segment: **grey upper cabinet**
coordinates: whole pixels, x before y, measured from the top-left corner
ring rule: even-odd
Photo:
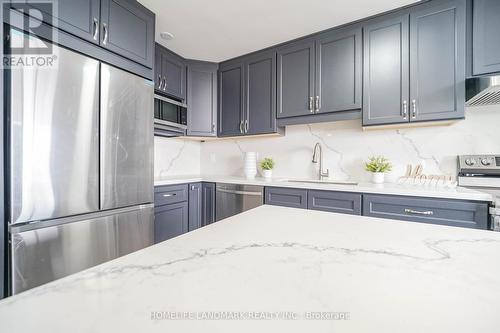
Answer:
[[[421,121],[463,118],[465,103],[465,65],[466,43],[466,17],[464,0],[430,2],[411,9],[410,17],[410,121]]]
[[[261,134],[272,133],[276,131],[276,51],[267,51],[245,58],[244,69],[245,86],[244,102],[244,123],[243,130],[245,134]]]
[[[314,112],[314,60],[315,45],[314,40],[308,39],[287,45],[278,49],[277,54],[277,117],[280,118],[309,115]]]
[[[149,68],[153,68],[154,56],[154,41],[155,15],[138,2],[130,0],[101,0],[101,18],[100,45],[127,58],[139,63]]]
[[[192,136],[217,136],[216,124],[217,120],[217,74],[218,64],[195,61],[190,61],[188,64],[187,81],[188,85],[187,92],[187,102],[188,106],[187,121],[188,126],[187,131],[187,135]]]
[[[201,227],[202,219],[202,183],[193,183],[189,185],[189,206],[188,204],[189,210],[189,225],[188,230],[191,231]]]
[[[201,209],[202,213],[201,218],[201,226],[205,226],[214,222],[215,222],[215,199],[216,195],[215,188],[216,184],[214,183],[202,182],[202,202]]]
[[[316,65],[314,106],[315,112],[323,113],[359,109],[361,108],[362,90],[362,34],[361,27],[354,28],[349,27],[332,31],[318,36],[316,43]]]
[[[30,0],[29,2],[30,6],[39,10],[43,13],[44,22],[51,24],[60,29],[81,38],[99,45],[100,19],[100,0],[61,0],[53,3],[54,7],[56,4],[58,8],[52,8],[47,6],[47,2],[43,2]]]
[[[478,75],[497,72],[500,72],[500,1],[496,0],[473,0],[473,74]]]
[[[219,72],[219,102],[218,131],[220,136],[234,136],[243,134],[244,119],[244,115],[243,111],[244,107],[244,102],[243,98],[244,94],[244,83],[243,79],[244,75],[243,64],[240,60],[235,62],[227,63],[220,65]]]
[[[409,98],[409,18],[408,13],[396,16],[379,18],[364,25],[363,30],[364,34],[363,79],[363,125],[370,125],[408,122]]]
[[[187,66],[184,59],[165,48],[156,42],[155,47],[155,91],[158,93],[167,95],[183,101],[186,99],[186,84]]]

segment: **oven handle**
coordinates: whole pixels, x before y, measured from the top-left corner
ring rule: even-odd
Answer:
[[[234,194],[242,195],[257,196],[262,196],[262,193],[260,192],[243,191],[235,190],[228,190],[219,188],[215,189],[219,192]]]

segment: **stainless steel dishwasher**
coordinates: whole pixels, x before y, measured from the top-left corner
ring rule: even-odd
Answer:
[[[264,191],[264,187],[260,186],[235,184],[216,183],[216,220],[218,221],[256,207],[263,205]]]

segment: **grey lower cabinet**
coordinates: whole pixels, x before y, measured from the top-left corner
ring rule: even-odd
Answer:
[[[154,239],[156,243],[178,236],[189,231],[189,189],[187,184],[180,184],[182,185],[162,186],[155,187],[155,207],[154,230]]]
[[[216,185],[215,183],[203,182],[202,185],[202,194],[201,217],[201,225],[204,226],[215,222],[215,214],[216,208],[215,204],[216,196],[216,190],[215,192]]]
[[[362,195],[358,193],[353,193],[329,191],[315,190],[308,190],[308,200],[307,209],[348,214],[357,215],[361,215],[362,211],[361,209]]]
[[[158,93],[169,96],[182,101],[186,100],[186,84],[187,66],[185,60],[181,57],[157,43],[155,45],[155,91]]]
[[[307,190],[305,189],[284,188],[276,187],[265,187],[265,194],[264,203],[268,205],[284,206],[285,207],[300,208],[307,209],[308,205],[307,198]]]
[[[400,12],[369,21],[363,26],[364,36],[363,125],[375,125],[451,119],[460,119],[464,117],[465,94],[466,17],[466,0],[439,0],[425,3]]]
[[[473,35],[472,39],[473,43],[473,74],[477,75],[500,72],[500,1],[496,0],[473,0]]]
[[[189,224],[188,231],[192,231],[201,227],[202,225],[202,183],[190,183],[189,186],[189,198],[188,202],[189,212]]]
[[[479,202],[428,198],[408,197],[381,195],[363,195],[363,215],[367,216],[410,221],[469,228],[484,229],[488,229],[488,203]]]
[[[218,132],[219,136],[234,136],[243,135],[243,128],[244,90],[244,66],[242,61],[238,60],[227,63],[220,64],[219,69],[219,99],[218,122]]]
[[[187,118],[187,136],[217,136],[217,74],[218,64],[199,61],[188,61],[187,72],[187,103],[188,107]]]

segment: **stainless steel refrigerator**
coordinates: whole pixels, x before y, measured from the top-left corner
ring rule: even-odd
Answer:
[[[59,46],[52,45],[56,59],[55,66],[17,66],[8,71],[7,80],[9,95],[7,127],[8,151],[8,227],[11,243],[10,264],[11,290],[14,294],[79,271],[153,244],[153,83],[147,80]],[[11,29],[11,43],[32,43],[35,38]]]

